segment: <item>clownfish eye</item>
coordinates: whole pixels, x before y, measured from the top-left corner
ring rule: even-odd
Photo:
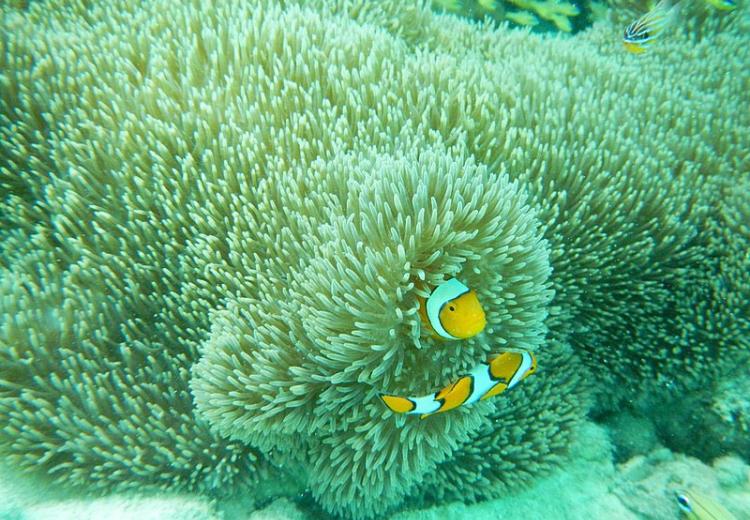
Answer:
[[[449,310],[451,311],[455,311],[455,307],[451,305],[450,307],[449,305]]]
[[[681,494],[677,495],[677,499],[679,506],[683,511],[688,512],[692,512],[692,508],[690,506],[690,502],[688,498],[684,495]]]

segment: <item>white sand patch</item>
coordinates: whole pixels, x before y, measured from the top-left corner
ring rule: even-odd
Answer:
[[[247,520],[306,520],[307,516],[296,507],[294,503],[284,497],[276,500],[267,507],[263,509],[254,512],[249,516]]]
[[[69,500],[36,505],[25,511],[23,520],[220,520],[208,503],[195,497],[187,496],[173,496],[161,498],[154,497],[148,498],[131,498],[115,496],[92,500]]]
[[[5,520],[221,520],[208,500],[190,495],[157,495],[145,497],[118,495],[100,498],[82,498],[69,493],[61,492],[42,480],[18,473],[7,467],[0,467],[0,519]]]

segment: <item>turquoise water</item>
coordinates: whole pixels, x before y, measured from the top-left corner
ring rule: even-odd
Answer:
[[[616,519],[750,518],[750,138],[748,6],[698,0],[658,5],[539,2],[277,2],[53,1],[3,3],[0,56],[0,519],[85,518],[463,518]],[[645,27],[652,38],[629,41],[627,28]]]

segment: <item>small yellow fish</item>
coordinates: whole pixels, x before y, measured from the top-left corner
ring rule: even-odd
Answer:
[[[486,317],[475,291],[471,290],[454,277],[435,287],[427,299],[419,298],[419,314],[423,323],[436,338],[447,340],[467,339],[474,336],[483,330],[486,324]]]
[[[683,513],[684,518],[688,520],[737,520],[735,516],[727,510],[720,504],[708,496],[694,490],[677,492],[676,499],[679,507]]]
[[[497,0],[476,0],[479,7],[488,12],[494,12],[498,8],[498,4]]]
[[[738,6],[734,0],[706,0],[708,3],[719,10],[728,11],[734,10]]]
[[[646,52],[647,48],[671,22],[675,18],[677,5],[672,5],[671,0],[660,0],[656,6],[644,15],[628,25],[624,32],[623,41],[624,47],[630,52],[636,54],[641,54]],[[723,0],[711,0],[719,2]]]

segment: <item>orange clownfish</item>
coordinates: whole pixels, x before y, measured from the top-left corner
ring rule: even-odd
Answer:
[[[481,332],[486,324],[486,317],[475,291],[471,290],[455,278],[450,278],[434,288],[426,300],[419,296],[419,313],[423,323],[432,333],[436,338],[448,340],[468,339]]]
[[[454,383],[445,387],[436,393],[418,397],[404,397],[386,394],[379,394],[386,406],[393,412],[407,414],[419,414],[424,418],[435,413],[439,413],[497,395],[508,389],[512,388],[529,375],[535,372],[537,366],[534,354],[527,352],[506,352],[496,357],[489,363],[481,363],[468,374],[461,377]]]

